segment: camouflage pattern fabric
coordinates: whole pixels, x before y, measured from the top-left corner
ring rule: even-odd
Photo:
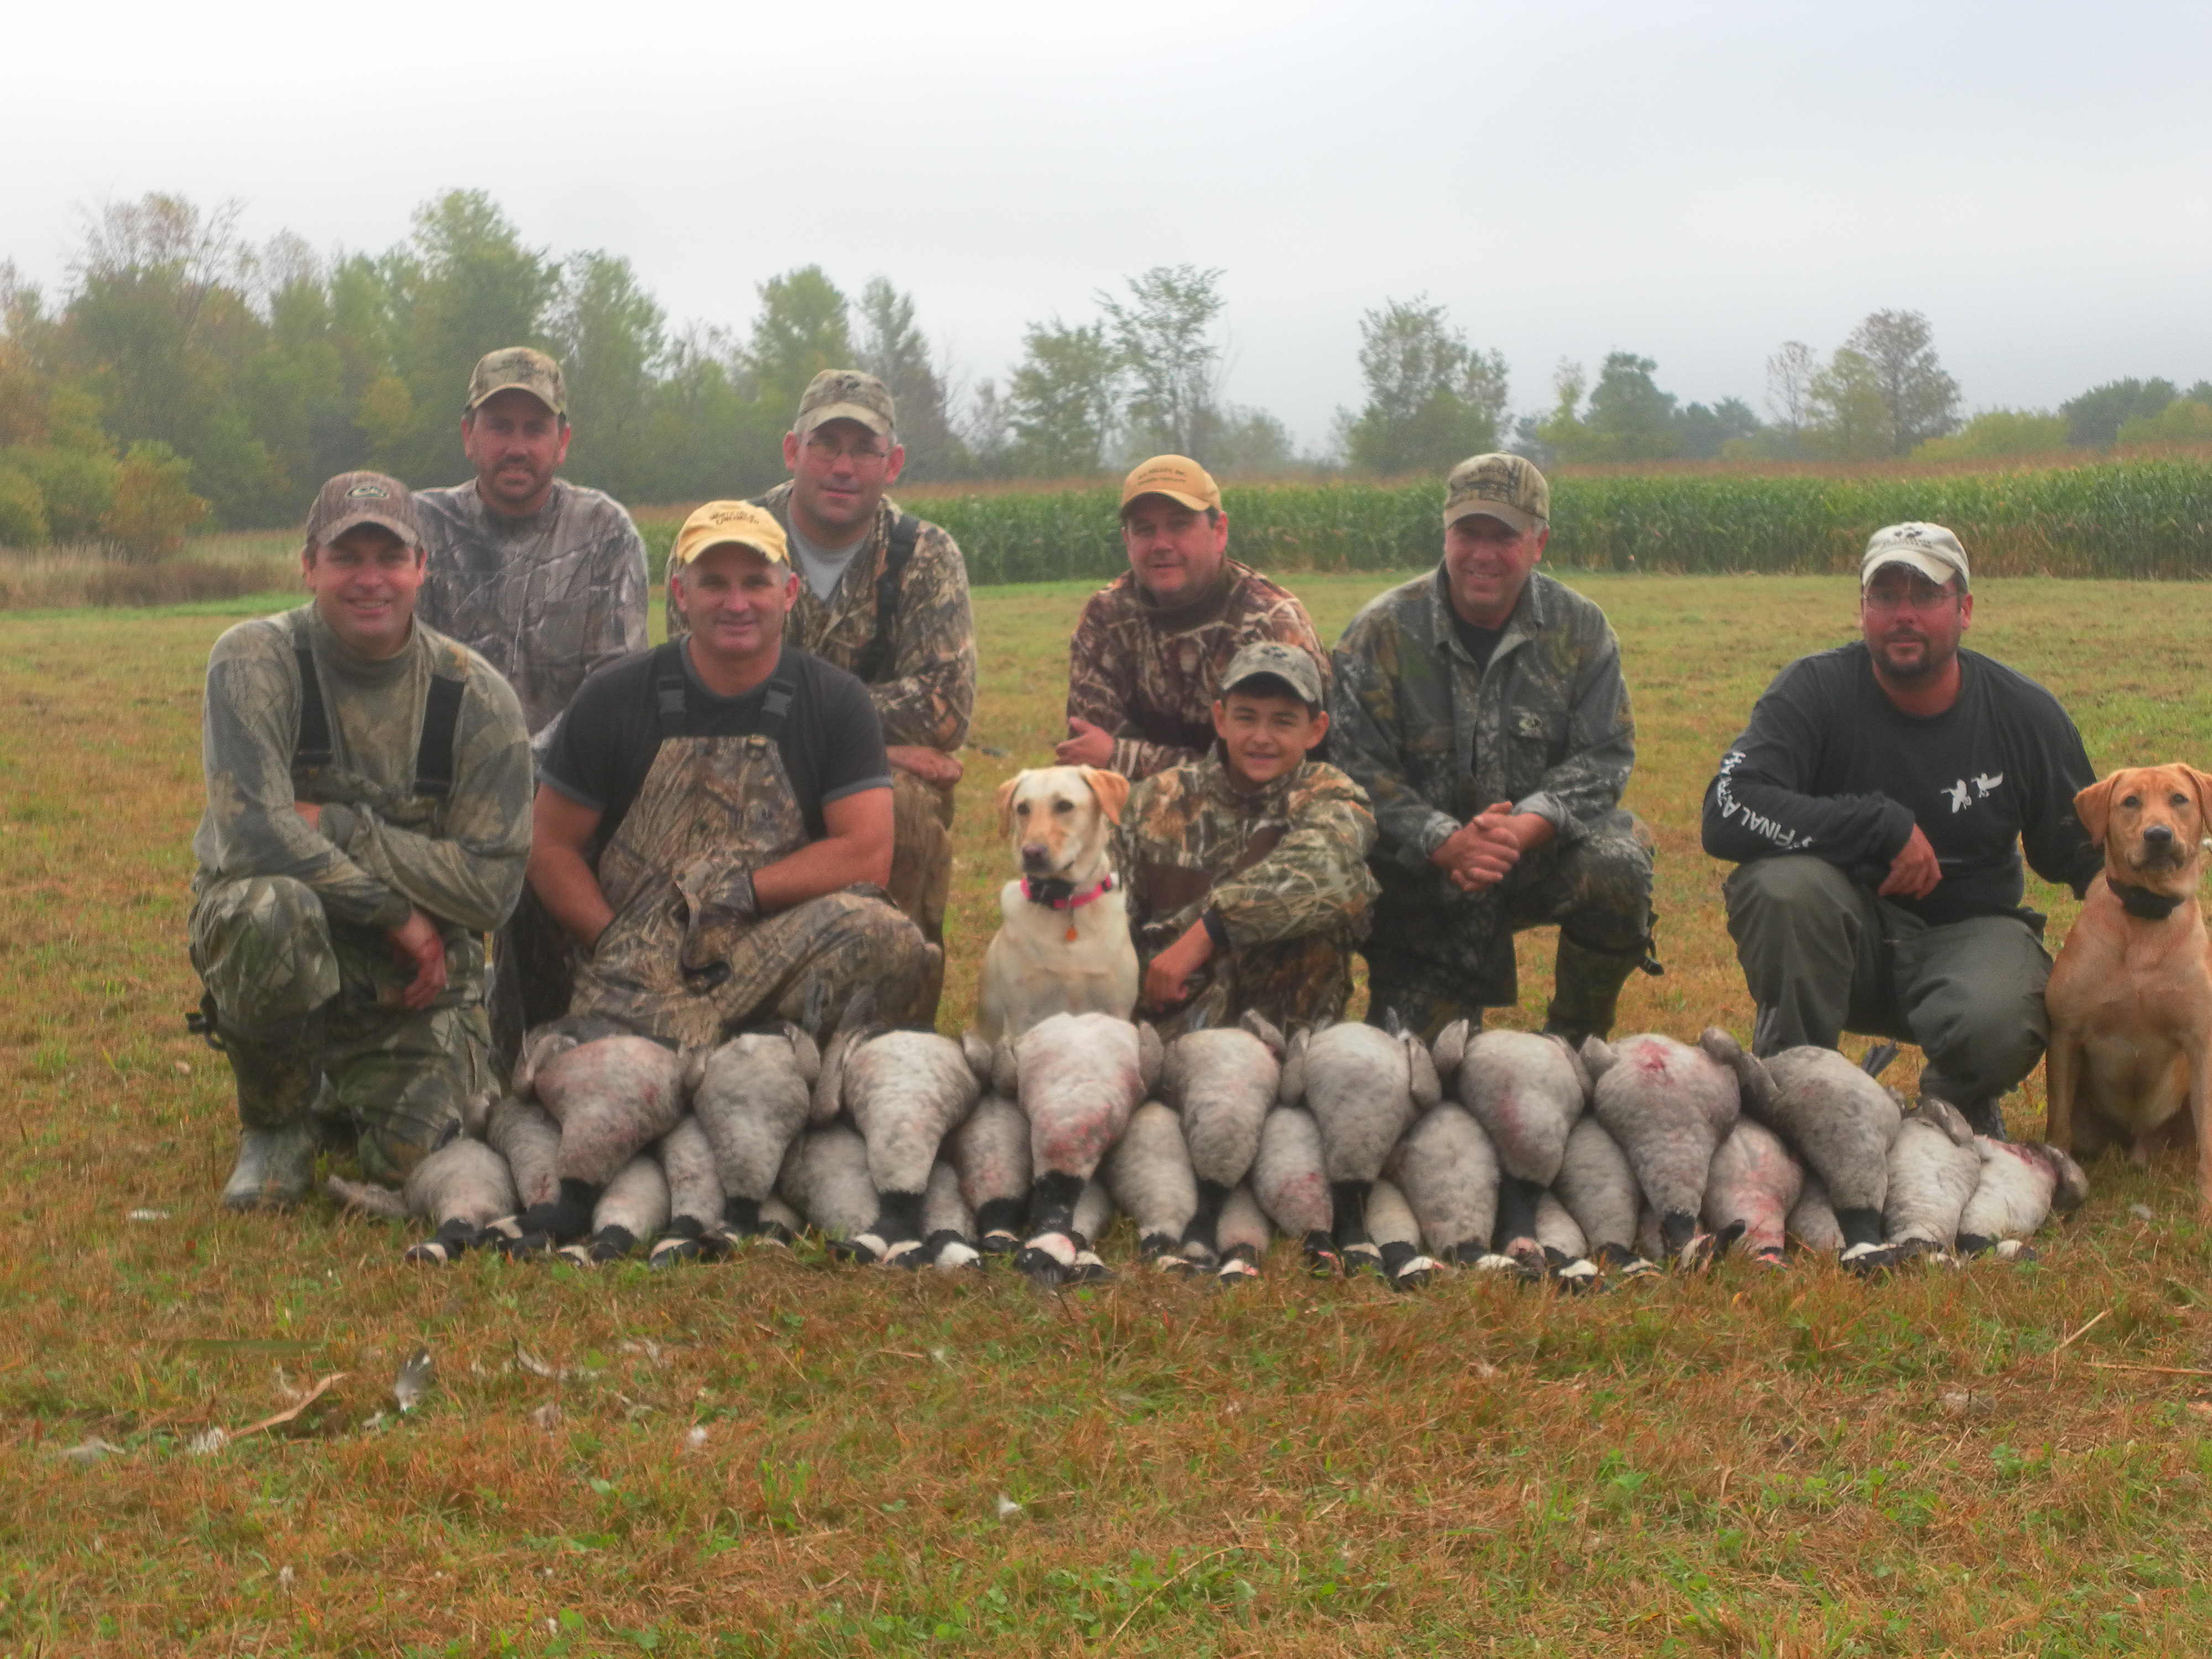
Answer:
[[[805,842],[805,823],[773,739],[757,736],[664,738],[641,793],[599,861],[599,882],[615,915],[588,959],[579,964],[571,1013],[607,1016],[642,1034],[683,1047],[715,1043],[749,1022],[817,1016],[817,1035],[827,1035],[854,992],[873,986],[881,1015],[902,1016],[897,994],[914,994],[930,954],[915,927],[875,888],[847,889],[763,918],[750,909],[750,872],[789,854]]]
[[[441,921],[451,962],[482,950],[471,936],[498,927],[520,895],[530,842],[533,778],[522,716],[513,691],[484,659],[420,624],[397,657],[372,664],[346,648],[307,605],[235,625],[217,640],[208,668],[202,736],[207,805],[192,843],[203,881],[286,875],[313,889],[333,921],[396,928],[416,906]],[[465,691],[455,732],[453,785],[445,799],[414,794],[414,771],[428,688],[433,677],[461,680]],[[331,763],[295,776],[291,762],[301,716],[297,645],[313,649],[332,741]],[[294,809],[295,800],[322,805],[320,827],[312,830]]]
[[[1449,998],[1463,1009],[1516,1001],[1511,933],[1555,921],[1594,951],[1624,953],[1646,939],[1651,859],[1643,827],[1617,806],[1634,761],[1634,727],[1616,639],[1599,607],[1540,573],[1533,573],[1485,671],[1478,669],[1456,636],[1442,567],[1372,599],[1349,624],[1333,656],[1331,756],[1370,795],[1379,831],[1371,862],[1382,886],[1368,957],[1376,983],[1400,1003]],[[1464,823],[1499,800],[1551,821],[1558,839],[1524,857],[1507,881],[1486,893],[1462,894],[1428,856]]]
[[[949,532],[925,521],[899,582],[899,611],[890,633],[891,657],[886,677],[868,685],[887,745],[927,747],[950,753],[965,743],[975,704],[977,658],[964,562]],[[876,585],[888,554],[890,532],[901,513],[888,497],[880,505],[873,525],[827,603],[803,580],[786,624],[784,641],[850,672],[877,635]],[[757,498],[790,535],[789,482]],[[671,590],[666,602],[667,636],[675,639],[688,631]]]
[[[911,772],[892,767],[894,816],[893,859],[888,889],[889,901],[915,924],[925,941],[941,949],[937,971],[916,1000],[912,1018],[916,1023],[933,1026],[942,994],[944,928],[951,871],[954,789],[933,786]]]
[[[1210,962],[1203,989],[1161,1025],[1164,1031],[1233,1022],[1254,1007],[1278,1024],[1339,1016],[1350,990],[1351,948],[1365,933],[1377,886],[1365,863],[1376,831],[1363,792],[1333,766],[1310,761],[1255,793],[1237,790],[1219,758],[1212,756],[1158,773],[1134,789],[1118,833],[1116,866],[1123,872],[1140,962],[1146,966],[1210,909],[1220,915],[1231,951]]]
[[[527,518],[507,518],[484,506],[474,483],[414,492],[428,555],[428,575],[416,601],[418,619],[465,644],[488,659],[514,686],[532,735],[550,725],[591,671],[646,646],[648,577],[644,543],[626,510],[605,494],[556,479],[545,505]]]
[[[1652,859],[1649,830],[1633,814],[1615,808],[1570,845],[1557,842],[1524,854],[1504,883],[1483,893],[1464,894],[1433,869],[1421,875],[1379,861],[1374,867],[1382,884],[1372,931],[1363,951],[1369,963],[1371,1018],[1394,1009],[1407,1024],[1431,1039],[1453,1018],[1480,1018],[1483,1008],[1515,1006],[1519,995],[1512,935],[1529,927],[1556,924],[1561,928],[1550,1020],[1578,1031],[1604,1034],[1620,984],[1646,958]]]
[[[462,1102],[493,1081],[483,1000],[485,960],[482,933],[502,921],[520,892],[529,847],[532,774],[523,719],[512,690],[483,659],[419,624],[398,656],[377,664],[357,658],[331,635],[310,606],[228,629],[210,655],[203,737],[208,805],[198,832],[189,945],[237,1078],[241,1119],[248,1128],[280,1128],[300,1121],[326,1080],[335,1109],[359,1133],[362,1168],[375,1179],[398,1180],[458,1125]],[[463,683],[449,795],[416,795],[414,771],[428,687],[434,677]],[[388,935],[417,906],[438,921],[447,958],[447,986],[428,1010],[408,1012],[399,1000],[414,971],[396,959]],[[293,774],[301,696],[296,645],[313,649],[331,739],[331,763]],[[321,804],[320,826],[312,830],[294,809],[295,799]]]
[[[313,889],[288,877],[198,882],[189,921],[191,957],[216,1004],[219,1030],[237,1079],[241,1122],[249,1129],[281,1129],[304,1121],[312,1109],[340,1120],[356,1138],[362,1169],[372,1179],[396,1183],[459,1129],[465,1102],[494,1084],[489,1027],[481,1005],[482,951],[449,953],[448,988],[427,1011],[409,1011],[398,999],[413,970],[398,963],[382,930],[331,921]]]
[[[1115,741],[1107,767],[1136,781],[1200,757],[1214,744],[1211,712],[1224,672],[1242,647],[1258,641],[1279,641],[1308,651],[1327,684],[1328,662],[1306,610],[1293,593],[1232,559],[1214,591],[1187,605],[1171,609],[1156,605],[1127,572],[1089,599],[1071,641],[1067,718],[1087,720],[1112,734]]]

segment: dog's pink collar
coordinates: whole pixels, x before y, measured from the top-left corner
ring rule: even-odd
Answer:
[[[1030,878],[1023,877],[1022,883],[1023,896],[1030,902],[1058,909],[1073,910],[1097,901],[1114,888],[1114,878],[1109,872],[1095,886],[1081,893],[1071,892],[1064,898],[1040,893],[1033,888]],[[1048,882],[1046,885],[1064,885],[1064,884]]]

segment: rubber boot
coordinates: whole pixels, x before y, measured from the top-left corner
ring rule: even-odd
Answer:
[[[1553,998],[1547,1009],[1544,1031],[1561,1036],[1577,1048],[1589,1036],[1606,1037],[1612,1030],[1620,990],[1629,975],[1650,960],[1642,945],[1626,951],[1598,951],[1581,944],[1562,930],[1559,939]]]
[[[243,1129],[237,1162],[222,1191],[222,1200],[227,1208],[241,1212],[285,1207],[302,1201],[309,1192],[318,1141],[313,1127],[304,1121],[279,1129]]]
[[[237,1164],[222,1192],[222,1203],[234,1210],[274,1208],[297,1203],[307,1196],[319,1139],[310,1111],[322,1082],[320,1059],[324,1020],[320,1010],[304,1018],[251,1032],[222,1024],[211,1035],[232,1065],[242,1134]]]

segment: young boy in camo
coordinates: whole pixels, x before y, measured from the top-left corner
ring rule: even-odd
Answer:
[[[209,660],[203,735],[207,807],[192,843],[198,864],[188,927],[191,959],[206,988],[197,1025],[228,1055],[235,1077],[242,1139],[222,1200],[235,1210],[291,1204],[306,1196],[319,1136],[355,1139],[365,1173],[394,1183],[460,1129],[464,1103],[495,1081],[483,1000],[484,933],[504,921],[520,892],[531,842],[532,768],[523,715],[512,688],[483,657],[414,620],[426,562],[419,523],[407,488],[386,477],[356,471],[327,482],[310,512],[301,564],[312,601],[293,611],[237,624],[220,637]]]
[[[1351,988],[1351,951],[1364,933],[1376,886],[1364,862],[1376,832],[1364,793],[1337,769],[1307,757],[1329,729],[1320,677],[1312,658],[1296,645],[1267,641],[1247,646],[1231,660],[1212,714],[1218,749],[1139,782],[1124,813],[1120,854],[1144,978],[1141,997],[1165,1037],[1200,1026],[1233,1024],[1250,1009],[1279,1026],[1340,1016]]]

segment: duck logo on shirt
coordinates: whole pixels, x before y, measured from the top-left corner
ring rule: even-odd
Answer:
[[[1977,801],[1989,798],[2003,781],[2003,775],[1978,774],[1970,780],[1963,778],[1942,791],[1949,799],[1952,811],[1955,814]]]

